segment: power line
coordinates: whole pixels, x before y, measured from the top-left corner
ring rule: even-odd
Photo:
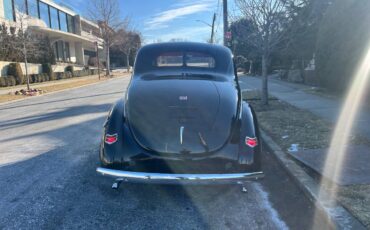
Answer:
[[[222,16],[221,18],[221,14],[222,12],[221,9],[220,4],[220,0],[218,0],[217,7],[217,12],[216,10],[217,14],[217,25],[215,31],[215,33],[217,33],[220,26]]]

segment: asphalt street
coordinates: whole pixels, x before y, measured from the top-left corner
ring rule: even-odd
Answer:
[[[325,229],[325,220],[320,217],[314,218],[315,207],[303,194],[269,152],[263,152],[263,161],[266,178],[260,181],[247,184],[248,193],[243,193],[238,185],[196,186],[123,184],[118,191],[111,189],[112,179],[97,175],[95,171],[98,164],[98,150],[104,120],[112,104],[119,98],[123,96],[129,82],[129,78],[119,78],[97,84],[7,104],[0,105],[0,229],[177,229],[310,229],[315,221]]]

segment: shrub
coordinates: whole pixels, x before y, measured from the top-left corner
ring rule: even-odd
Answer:
[[[40,82],[40,79],[39,74],[35,74],[34,77],[34,83],[36,83]]]
[[[6,78],[7,86],[15,86],[16,84],[16,78],[13,76],[7,76]]]
[[[24,78],[22,84],[27,84],[27,78],[24,74]],[[29,73],[30,82],[31,84],[31,76]]]
[[[65,72],[71,72],[71,74],[74,70],[74,66],[68,65],[70,66],[68,66],[65,68]]]
[[[81,71],[73,71],[72,75],[74,76],[72,77],[80,77],[81,75]]]
[[[24,77],[20,63],[16,62],[18,63],[10,63],[8,69],[8,74],[9,76],[13,76],[16,82],[16,84],[22,84],[24,80]]]
[[[43,64],[42,65],[42,72],[48,74],[48,80],[56,80],[56,78],[55,74],[52,69],[52,67],[50,63],[45,63]]]
[[[7,82],[5,78],[5,77],[0,77],[0,87],[6,87],[7,86]]]
[[[90,75],[90,71],[86,69],[82,70],[74,71],[73,73],[73,77],[81,77]]]
[[[37,74],[36,77],[36,82],[40,83],[43,82],[43,75],[41,74]]]
[[[38,80],[36,81],[40,83],[43,82],[43,77],[42,73],[40,74],[38,74],[37,77]]]
[[[30,83],[36,83],[36,74],[31,74],[30,77]]]
[[[90,69],[89,71],[89,75],[98,75],[98,69]]]
[[[45,73],[43,74],[44,76],[44,81],[50,81],[50,77],[49,74]]]
[[[71,72],[70,71],[66,71],[65,74],[65,78],[72,78],[73,76]]]
[[[49,80],[49,78],[48,74],[44,73],[43,74],[43,80],[44,82]]]
[[[57,72],[56,74],[57,80],[65,79],[66,77],[64,72]]]
[[[35,83],[37,83],[41,82],[41,79],[40,74],[36,74],[35,77]]]

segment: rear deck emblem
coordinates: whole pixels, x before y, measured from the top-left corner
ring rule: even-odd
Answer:
[[[181,126],[180,129],[180,143],[182,146],[183,142],[183,136],[184,126]]]

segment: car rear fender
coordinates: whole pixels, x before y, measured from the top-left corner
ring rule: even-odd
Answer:
[[[242,112],[240,122],[241,122],[240,127],[240,131],[239,154],[239,164],[245,164],[250,165],[254,163],[258,163],[261,151],[261,143],[258,124],[255,112],[254,112],[252,107],[246,102],[242,102]],[[254,147],[251,147],[246,144],[246,138],[256,138],[258,144]]]
[[[122,150],[123,139],[124,135],[124,129],[121,127],[124,127],[125,119],[124,113],[125,105],[124,100],[120,99],[112,107],[104,124],[104,131],[103,136],[100,153],[100,158],[101,162],[105,165],[110,165],[118,161],[117,157],[115,153]],[[116,136],[117,138],[116,142],[110,144],[106,143],[105,139],[107,135]]]

